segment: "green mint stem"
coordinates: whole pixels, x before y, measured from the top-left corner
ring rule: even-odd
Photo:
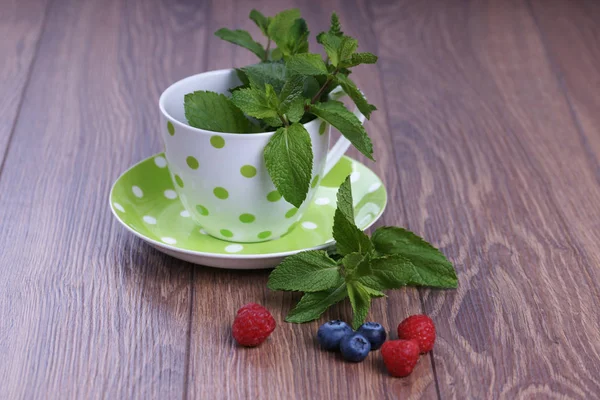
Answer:
[[[264,62],[268,61],[269,55],[269,51],[271,43],[271,39],[269,37],[268,40],[267,44],[263,61]]]
[[[326,81],[323,85],[311,100],[311,104],[313,104],[318,100],[329,85],[332,81],[335,76],[339,71],[339,69],[336,69],[332,74],[332,75],[328,77]]]
[[[289,127],[289,125],[290,125],[288,120],[286,116],[281,114],[278,115],[284,126]]]

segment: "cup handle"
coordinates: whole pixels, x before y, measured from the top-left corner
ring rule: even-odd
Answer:
[[[326,160],[324,169],[323,176],[326,176],[331,170],[339,161],[346,152],[352,143],[342,135],[335,144],[328,152]],[[335,99],[339,99],[341,97],[345,95],[345,94],[339,86],[330,92],[330,96]],[[365,117],[356,107],[353,113],[354,113],[362,124],[364,125]]]

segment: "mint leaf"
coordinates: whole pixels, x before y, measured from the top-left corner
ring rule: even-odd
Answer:
[[[279,51],[285,56],[309,51],[308,50],[308,36],[309,32],[305,21],[300,18],[300,13],[298,9],[291,9],[282,12],[272,17],[268,29],[268,36],[277,44]]]
[[[246,74],[243,70],[239,68],[235,68],[236,74],[242,85],[239,86],[249,86],[250,84],[250,82]]]
[[[337,83],[341,86],[344,91],[353,101],[356,105],[360,112],[369,120],[372,111],[376,110],[375,106],[369,103],[362,93],[351,79],[344,75],[338,74],[336,77]]]
[[[304,87],[304,82],[306,77],[297,75],[290,78],[286,81],[279,96],[281,101],[280,112],[286,116],[291,123],[298,122],[303,116],[305,112],[304,107],[305,103],[305,99],[303,95]]]
[[[271,60],[275,61],[279,61],[283,58],[283,54],[281,50],[280,49],[276,47],[276,48],[270,50],[270,56]]]
[[[308,99],[312,99],[318,92],[321,86],[320,87],[319,83],[315,77],[310,76],[305,78],[304,84],[303,97]]]
[[[364,259],[365,255],[358,252],[347,253],[341,260],[341,264],[344,266],[344,270],[346,277],[351,277],[355,274],[357,267]]]
[[[238,85],[240,86],[236,86],[227,90],[231,93],[232,93],[240,89],[247,88],[247,86],[243,85]]]
[[[350,177],[347,177],[338,190],[337,197],[338,207],[335,212],[334,217],[333,232],[333,236],[336,241],[337,250],[341,255],[345,255],[356,252],[357,253],[365,254],[372,250],[372,245],[368,236],[355,225],[352,207],[352,199]]]
[[[264,89],[266,84],[271,84],[278,94],[282,89],[285,83],[287,74],[285,65],[281,62],[268,62],[248,66],[241,68],[247,78],[249,84],[258,88]]]
[[[355,330],[359,328],[364,322],[369,311],[371,302],[371,295],[360,282],[347,283],[347,289],[353,312],[353,316],[352,325]]]
[[[296,75],[288,78],[285,82],[280,92],[279,96],[283,105],[286,101],[290,101],[297,97],[302,97],[304,88],[304,81],[306,77]]]
[[[362,64],[372,64],[377,63],[378,57],[371,53],[364,52],[362,53],[356,53],[352,54],[350,58],[340,63],[340,68],[347,68],[356,66]]]
[[[311,292],[316,292],[325,290],[339,285],[340,279],[339,267],[335,261],[328,257],[326,251],[305,251],[285,258],[283,262],[277,266],[269,276],[268,284],[268,288],[272,290],[281,290]]]
[[[371,256],[371,252],[364,254],[358,252],[354,252],[348,254],[342,258],[341,263],[344,268],[345,277],[347,282],[350,281],[355,280],[362,276],[368,275],[371,273],[370,262]]]
[[[368,293],[371,297],[372,298],[387,297],[387,295],[381,291],[376,289],[371,288],[361,283],[362,285],[362,289]]]
[[[338,211],[351,222],[354,223],[354,210],[352,193],[351,186],[350,177],[348,176],[342,183],[338,189],[336,197],[337,199],[337,204],[336,206]]]
[[[269,141],[264,150],[264,156],[266,167],[273,182],[278,191],[288,202],[297,207],[301,205],[306,198],[309,188],[313,163],[313,154],[310,136],[304,127],[297,122],[288,127],[282,127],[278,129]]]
[[[287,69],[290,74],[307,75],[323,75],[328,74],[327,67],[319,54],[305,53],[301,54],[298,54],[288,57],[286,61],[286,65]]]
[[[358,43],[356,39],[347,36],[343,36],[341,44],[339,51],[339,58],[341,62],[350,59],[351,55],[355,52],[358,46]]]
[[[287,316],[285,320],[288,322],[299,323],[309,322],[318,318],[331,306],[343,300],[347,295],[347,290],[346,283],[340,278],[339,286],[324,291],[312,293],[306,293],[301,299],[296,306]]]
[[[378,290],[395,289],[408,285],[413,286],[423,286],[441,288],[456,288],[457,284],[457,279],[440,273],[435,269],[429,269],[423,266],[418,266],[402,255],[400,254],[395,254],[374,258],[370,264],[372,274],[358,278],[362,283],[370,287]]]
[[[249,15],[249,18],[253,21],[254,21],[261,31],[265,36],[268,36],[269,18],[265,16],[261,13],[255,9],[252,9]]]
[[[370,270],[370,274],[358,277],[358,280],[365,285],[376,290],[397,289],[410,284],[414,281],[415,276],[414,272],[409,267],[406,259],[399,254],[374,258],[369,264]]]
[[[253,40],[251,36],[247,31],[243,30],[232,30],[225,28],[221,28],[215,32],[215,35],[220,38],[229,42],[236,44],[249,50],[259,57],[262,61],[265,57],[265,50],[261,44]]]
[[[368,236],[340,213],[337,209],[334,216],[333,236],[337,244],[337,251],[342,255],[346,255],[354,252],[365,253],[371,250],[371,246]]]
[[[408,280],[407,284],[449,288],[453,288],[457,287],[458,280],[453,266],[440,251],[412,232],[402,228],[396,227],[381,227],[376,230],[372,236],[372,241],[376,250],[379,254],[390,255],[398,255],[402,257],[403,261],[403,267]]]
[[[341,45],[342,38],[334,34],[322,32],[317,37],[317,42],[321,44],[324,48],[331,64],[335,67],[337,67],[340,61],[339,54],[339,49]]]
[[[283,122],[280,118],[276,117],[278,118],[266,118],[262,119],[262,121],[266,127],[265,129],[268,131],[272,131],[275,129],[269,129],[272,128],[277,128],[283,126]]]
[[[260,90],[254,87],[238,89],[232,93],[232,102],[247,115],[260,119],[271,118],[278,118],[278,114],[279,100],[273,88],[270,84],[266,84],[265,90]]]
[[[285,10],[277,14],[271,18],[271,22],[268,30],[269,36],[271,39],[275,40],[276,37],[280,38],[285,36],[287,32],[291,27],[296,19],[300,18],[301,14],[299,9],[295,8],[293,9]]]
[[[295,123],[300,121],[304,115],[305,111],[304,107],[306,100],[301,97],[297,97],[285,105],[282,109],[282,111],[286,116],[290,122]]]
[[[338,36],[334,34],[323,32],[317,36],[317,41],[322,44],[330,60],[331,64],[335,67],[342,67],[342,62],[349,60],[358,47],[358,42],[353,38],[346,36]]]
[[[341,25],[339,21],[339,19],[336,13],[334,11],[331,16],[331,25],[329,31],[330,34],[337,36],[343,36],[343,32],[341,30]]]
[[[310,111],[314,114],[332,125],[340,131],[354,146],[359,151],[368,158],[374,161],[373,154],[373,148],[372,143],[363,126],[356,116],[345,108],[344,104],[338,101],[331,100],[323,103],[319,102],[312,105]]]
[[[309,32],[305,19],[300,18],[295,21],[290,30],[286,38],[286,42],[281,47],[283,55],[293,55],[303,53],[307,53],[309,48],[308,39]]]
[[[197,91],[185,95],[184,100],[184,109],[186,118],[190,126],[201,129],[218,132],[235,133],[245,133],[256,132],[256,128],[244,115],[240,109],[235,106],[229,98],[222,94],[208,91]]]

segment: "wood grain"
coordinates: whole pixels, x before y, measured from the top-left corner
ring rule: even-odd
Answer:
[[[410,227],[439,245],[456,264],[460,273],[460,288],[456,292],[424,294],[425,309],[438,323],[438,340],[434,354],[440,397],[465,398],[594,398],[600,391],[598,377],[592,373],[599,363],[600,345],[598,313],[593,310],[598,294],[597,241],[585,240],[577,225],[582,222],[586,228],[598,223],[599,189],[558,80],[545,55],[545,49],[525,2],[490,1],[473,3],[445,2],[401,2],[372,5],[374,24],[381,47],[381,64],[398,168]],[[586,217],[596,217],[585,221],[575,215],[578,210]]]
[[[0,264],[4,270],[0,300],[0,398],[180,398],[185,391],[189,327],[191,265],[171,260],[125,232],[111,217],[107,202],[110,185],[131,163],[159,151],[157,96],[169,83],[199,70],[195,48],[203,46],[203,14],[196,4],[183,3],[99,1],[85,2],[64,0],[52,2],[34,66],[0,182]]]
[[[0,106],[0,173],[2,169],[4,156],[16,121],[24,90],[29,75],[39,39],[44,25],[46,6],[46,1],[32,0],[3,0],[0,4],[1,8],[0,17],[0,53],[2,61],[0,63]]]
[[[600,16],[600,8],[596,2],[581,0],[570,2],[566,5],[559,1],[530,1],[530,7],[546,47],[549,61],[559,78],[559,82],[565,94],[576,124],[580,132],[579,139],[586,150],[586,157],[590,169],[595,172],[596,179],[600,182],[600,137],[598,133],[600,124],[600,97],[596,95],[600,89],[600,71],[597,67],[600,63],[600,27],[598,23]]]
[[[395,1],[240,1],[77,0],[0,0],[0,166],[0,251],[0,391],[0,398],[253,398],[268,399],[291,398],[475,398],[480,399],[599,398],[600,317],[597,311],[600,256],[600,150],[598,17],[600,6],[591,0]],[[338,11],[345,32],[359,39],[360,49],[380,55],[379,65],[360,67],[351,75],[378,109],[366,126],[374,142],[377,163],[368,163],[386,183],[390,205],[379,224],[407,226],[440,247],[459,269],[460,288],[456,291],[402,290],[375,301],[370,316],[392,330],[408,314],[426,312],[436,320],[439,336],[433,353],[423,358],[409,379],[388,378],[377,353],[361,364],[350,364],[318,349],[313,341],[318,322],[301,325],[284,324],[283,318],[299,297],[266,290],[268,271],[235,272],[199,267],[162,255],[117,226],[108,210],[107,197],[112,182],[128,166],[163,149],[158,130],[157,96],[172,82],[194,73],[257,62],[252,54],[212,36],[219,27],[242,28],[261,36],[247,16],[252,7],[271,15],[289,7],[299,7],[312,32],[311,48],[315,49],[314,33],[327,29],[330,11]],[[277,320],[278,329],[261,349],[240,349],[232,341],[230,327],[236,308],[249,301],[267,304]],[[323,318],[350,318],[350,309],[346,303],[329,310]]]

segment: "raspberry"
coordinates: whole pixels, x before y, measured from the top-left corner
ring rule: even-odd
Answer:
[[[240,315],[243,312],[249,310],[266,310],[264,307],[258,304],[254,303],[249,303],[243,306],[237,311],[236,316]]]
[[[384,343],[381,348],[381,353],[383,357],[384,363],[390,375],[397,377],[405,377],[411,374],[419,358],[419,344],[414,340],[392,340]]]
[[[270,312],[264,307],[254,303],[250,303],[242,307],[238,310],[232,327],[233,336],[239,345],[251,347],[257,346],[266,340],[268,336],[272,333],[276,326],[275,321]]]
[[[407,318],[399,324],[397,330],[399,338],[407,340],[413,339],[418,343],[421,353],[426,353],[433,349],[436,336],[435,326],[432,320],[426,315],[414,315]]]

